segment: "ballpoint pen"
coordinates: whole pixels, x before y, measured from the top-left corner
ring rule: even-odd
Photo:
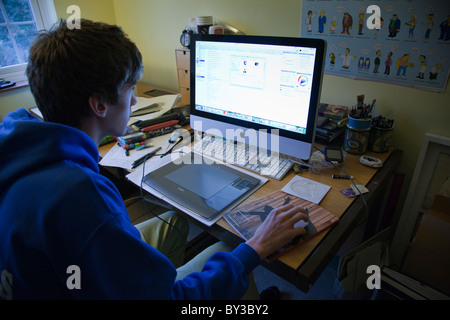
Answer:
[[[158,147],[156,148],[142,157],[136,160],[132,165],[132,169],[134,169],[138,166],[143,163],[147,160],[149,159],[158,152],[161,148],[162,147]]]

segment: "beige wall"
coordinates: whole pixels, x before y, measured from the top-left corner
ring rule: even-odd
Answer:
[[[180,48],[179,37],[189,18],[201,15],[211,15],[238,28],[247,34],[285,36],[297,37],[300,33],[301,0],[127,0],[54,0],[58,16],[67,18],[66,7],[71,4],[80,5],[82,17],[120,25],[137,44],[143,55],[145,69],[142,81],[154,85],[177,90],[177,79],[174,48]],[[368,102],[377,98],[376,112],[395,119],[394,147],[404,150],[404,158],[401,168],[407,175],[405,190],[412,175],[424,134],[428,132],[450,136],[450,91],[447,86],[445,93],[436,93],[389,84],[366,81],[357,81],[340,77],[325,75],[322,89],[321,102],[340,104],[351,106],[355,104],[356,96],[364,93]],[[0,118],[4,115],[4,110],[9,110],[24,105],[29,105],[31,96],[25,88],[7,96],[0,95]]]

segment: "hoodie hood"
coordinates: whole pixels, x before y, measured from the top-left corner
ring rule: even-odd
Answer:
[[[20,109],[9,114],[5,117],[0,125],[0,194],[18,178],[53,163],[67,160],[75,163],[83,167],[87,167],[97,173],[99,172],[98,163],[98,149],[93,140],[85,133],[80,130],[68,126],[41,121],[30,114],[24,109]]]

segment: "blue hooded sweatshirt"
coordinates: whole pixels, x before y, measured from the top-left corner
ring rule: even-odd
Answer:
[[[5,299],[240,299],[248,287],[248,275],[260,262],[258,254],[246,244],[241,244],[231,253],[217,252],[206,262],[201,273],[194,273],[179,281],[175,281],[176,269],[167,257],[141,240],[139,231],[132,225],[120,194],[113,183],[99,173],[98,162],[98,148],[87,134],[69,126],[44,122],[33,117],[23,108],[6,116],[0,126],[0,298]],[[67,283],[74,271],[67,268],[74,265],[79,267],[80,289],[75,288],[69,289]]]

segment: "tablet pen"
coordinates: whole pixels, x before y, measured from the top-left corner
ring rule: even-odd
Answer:
[[[345,175],[334,175],[333,173],[332,178],[335,179],[351,179],[355,178],[353,176]]]
[[[147,154],[135,161],[132,165],[132,169],[136,168],[138,166],[144,162],[144,161],[149,159],[158,152],[161,148],[162,147],[158,147],[156,148]]]

